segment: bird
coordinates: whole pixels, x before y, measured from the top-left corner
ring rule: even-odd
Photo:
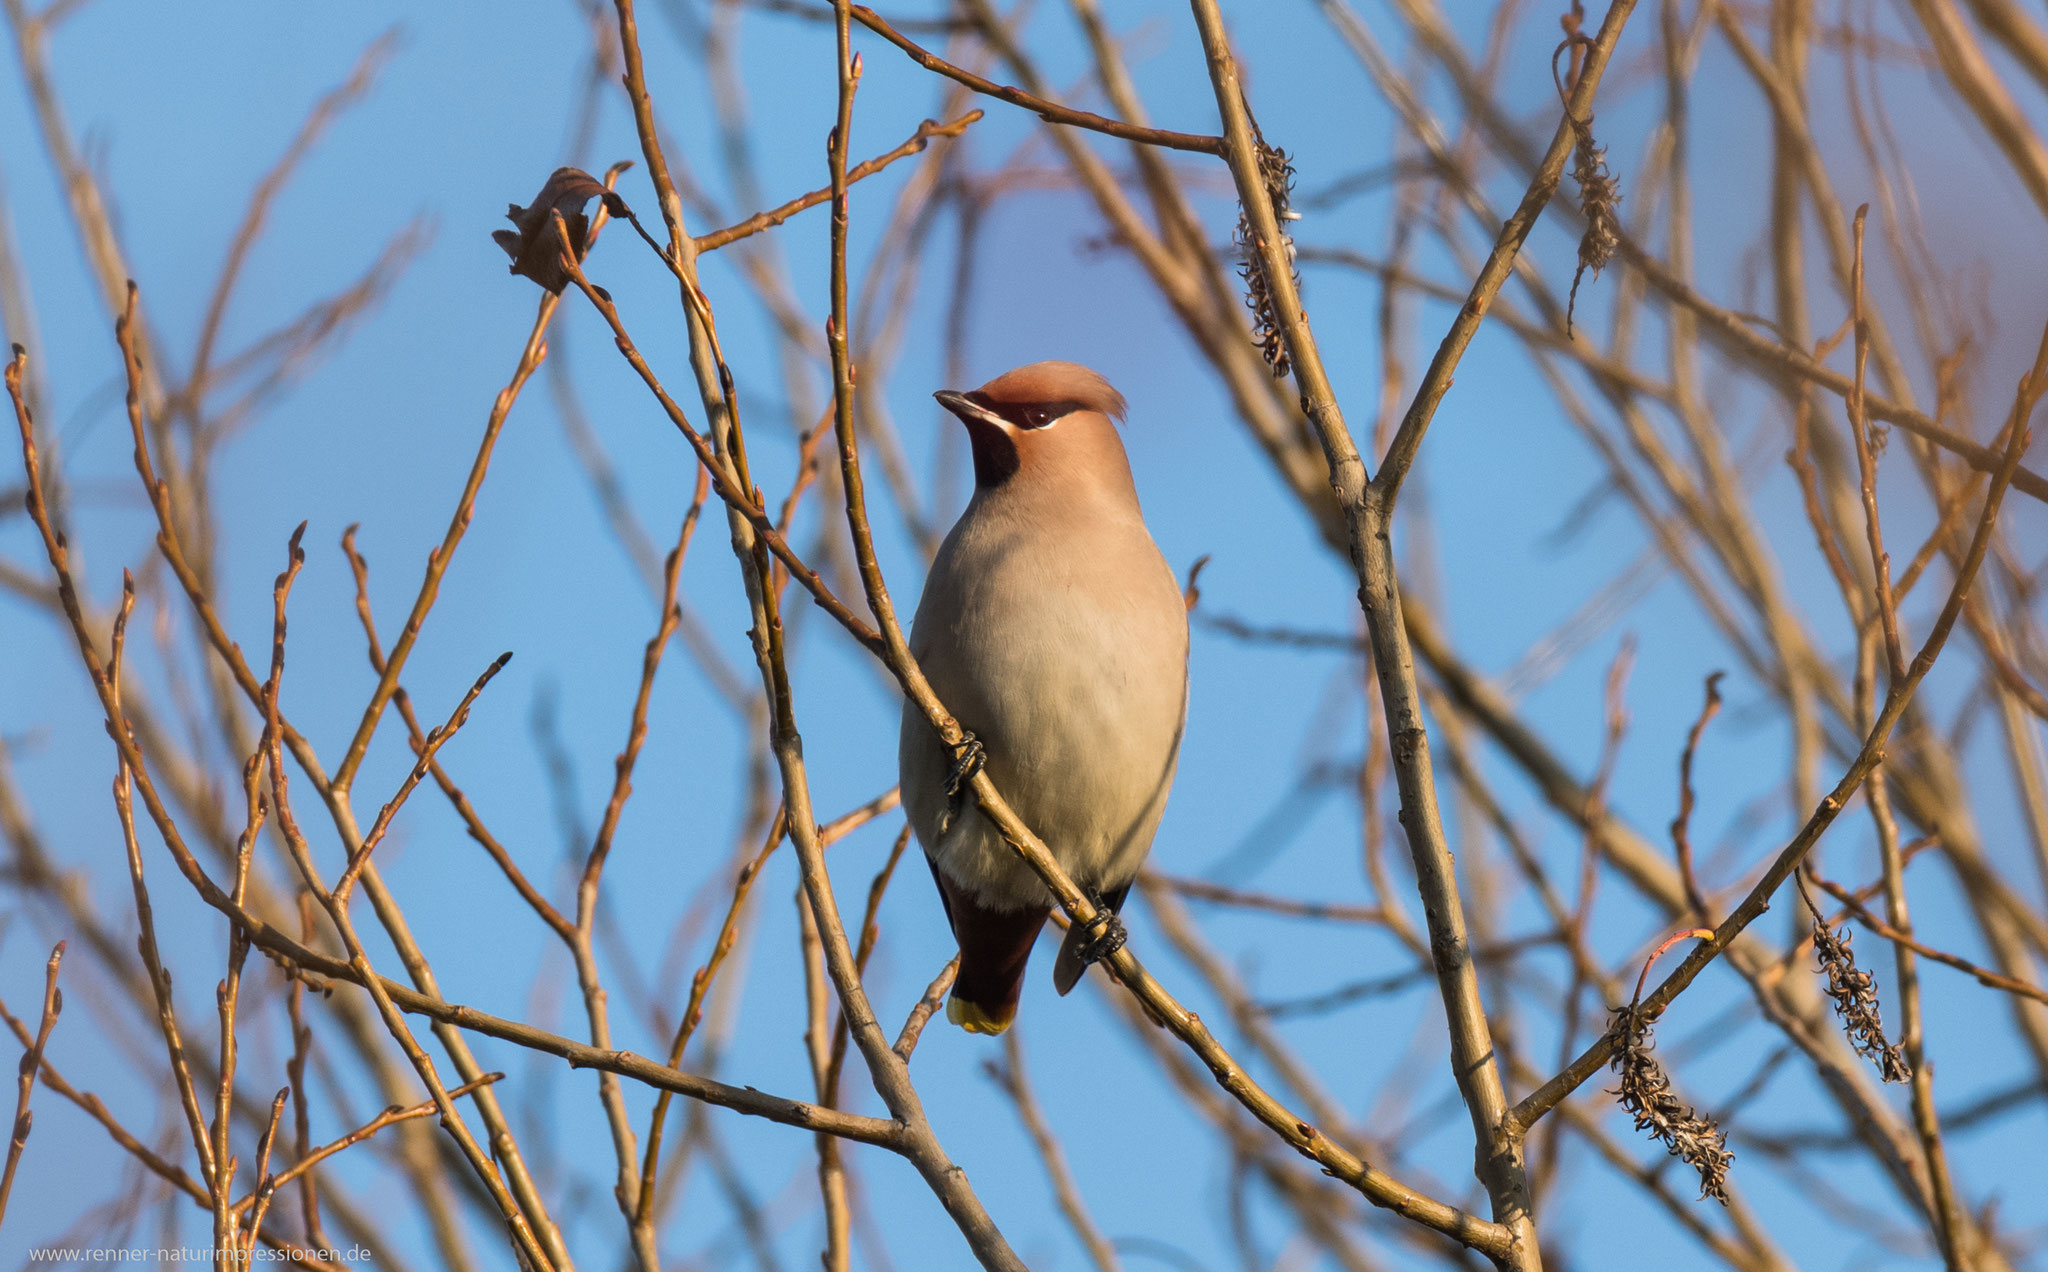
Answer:
[[[972,738],[963,749],[948,746],[915,703],[906,702],[899,739],[901,801],[933,875],[959,951],[959,966],[947,1007],[948,1020],[974,1034],[1001,1034],[1016,1018],[1028,956],[1055,903],[1050,890],[965,793],[962,783],[978,765],[1079,886],[1093,894],[1108,919],[1070,927],[1054,964],[1054,987],[1065,996],[1090,963],[1122,943],[1119,913],[1159,826],[1175,774],[1188,701],[1188,619],[1178,580],[1147,530],[1117,424],[1126,415],[1126,400],[1099,373],[1073,362],[1046,361],[1015,368],[968,392],[938,391],[934,398],[967,429],[975,476],[975,493],[934,557],[912,624],[909,647],[934,692]]]

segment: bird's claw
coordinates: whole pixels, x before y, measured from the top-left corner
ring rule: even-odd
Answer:
[[[986,752],[974,734],[963,730],[962,739],[954,748],[955,758],[947,779],[945,790],[949,799],[957,800],[968,783],[982,770],[986,762]]]
[[[972,732],[963,730],[961,742],[953,746],[955,756],[944,786],[947,801],[940,820],[938,832],[940,842],[945,841],[965,804],[967,784],[982,770],[986,761],[986,752]]]
[[[1125,946],[1129,935],[1117,914],[1108,907],[1099,895],[1091,893],[1091,898],[1096,908],[1095,916],[1082,925],[1082,939],[1075,948],[1075,953],[1084,967],[1108,958]]]

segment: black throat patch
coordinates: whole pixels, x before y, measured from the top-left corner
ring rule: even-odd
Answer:
[[[1019,470],[1021,459],[1014,437],[998,426],[983,419],[962,417],[970,437],[978,488],[992,489],[1008,481]],[[967,395],[967,399],[1022,431],[1032,431],[1049,426],[1073,412],[1088,409],[1084,403],[1068,400],[1040,403],[997,403],[978,391]]]
[[[1015,440],[1003,428],[982,419],[970,418],[965,421],[972,452],[977,486],[982,489],[993,489],[1007,482],[1019,469],[1021,460]]]

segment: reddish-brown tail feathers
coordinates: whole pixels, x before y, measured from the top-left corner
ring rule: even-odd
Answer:
[[[1037,936],[1050,915],[1049,905],[1014,912],[987,908],[948,880],[927,857],[960,952],[960,963],[948,1006],[948,1020],[974,1033],[1001,1034],[1015,1019],[1028,960]]]

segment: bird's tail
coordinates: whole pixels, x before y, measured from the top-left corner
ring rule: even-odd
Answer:
[[[1050,912],[1050,907],[1034,907],[1019,911],[990,909],[948,878],[927,858],[960,949],[959,967],[947,1009],[947,1020],[975,1034],[1002,1034],[1014,1020],[1032,947]]]

